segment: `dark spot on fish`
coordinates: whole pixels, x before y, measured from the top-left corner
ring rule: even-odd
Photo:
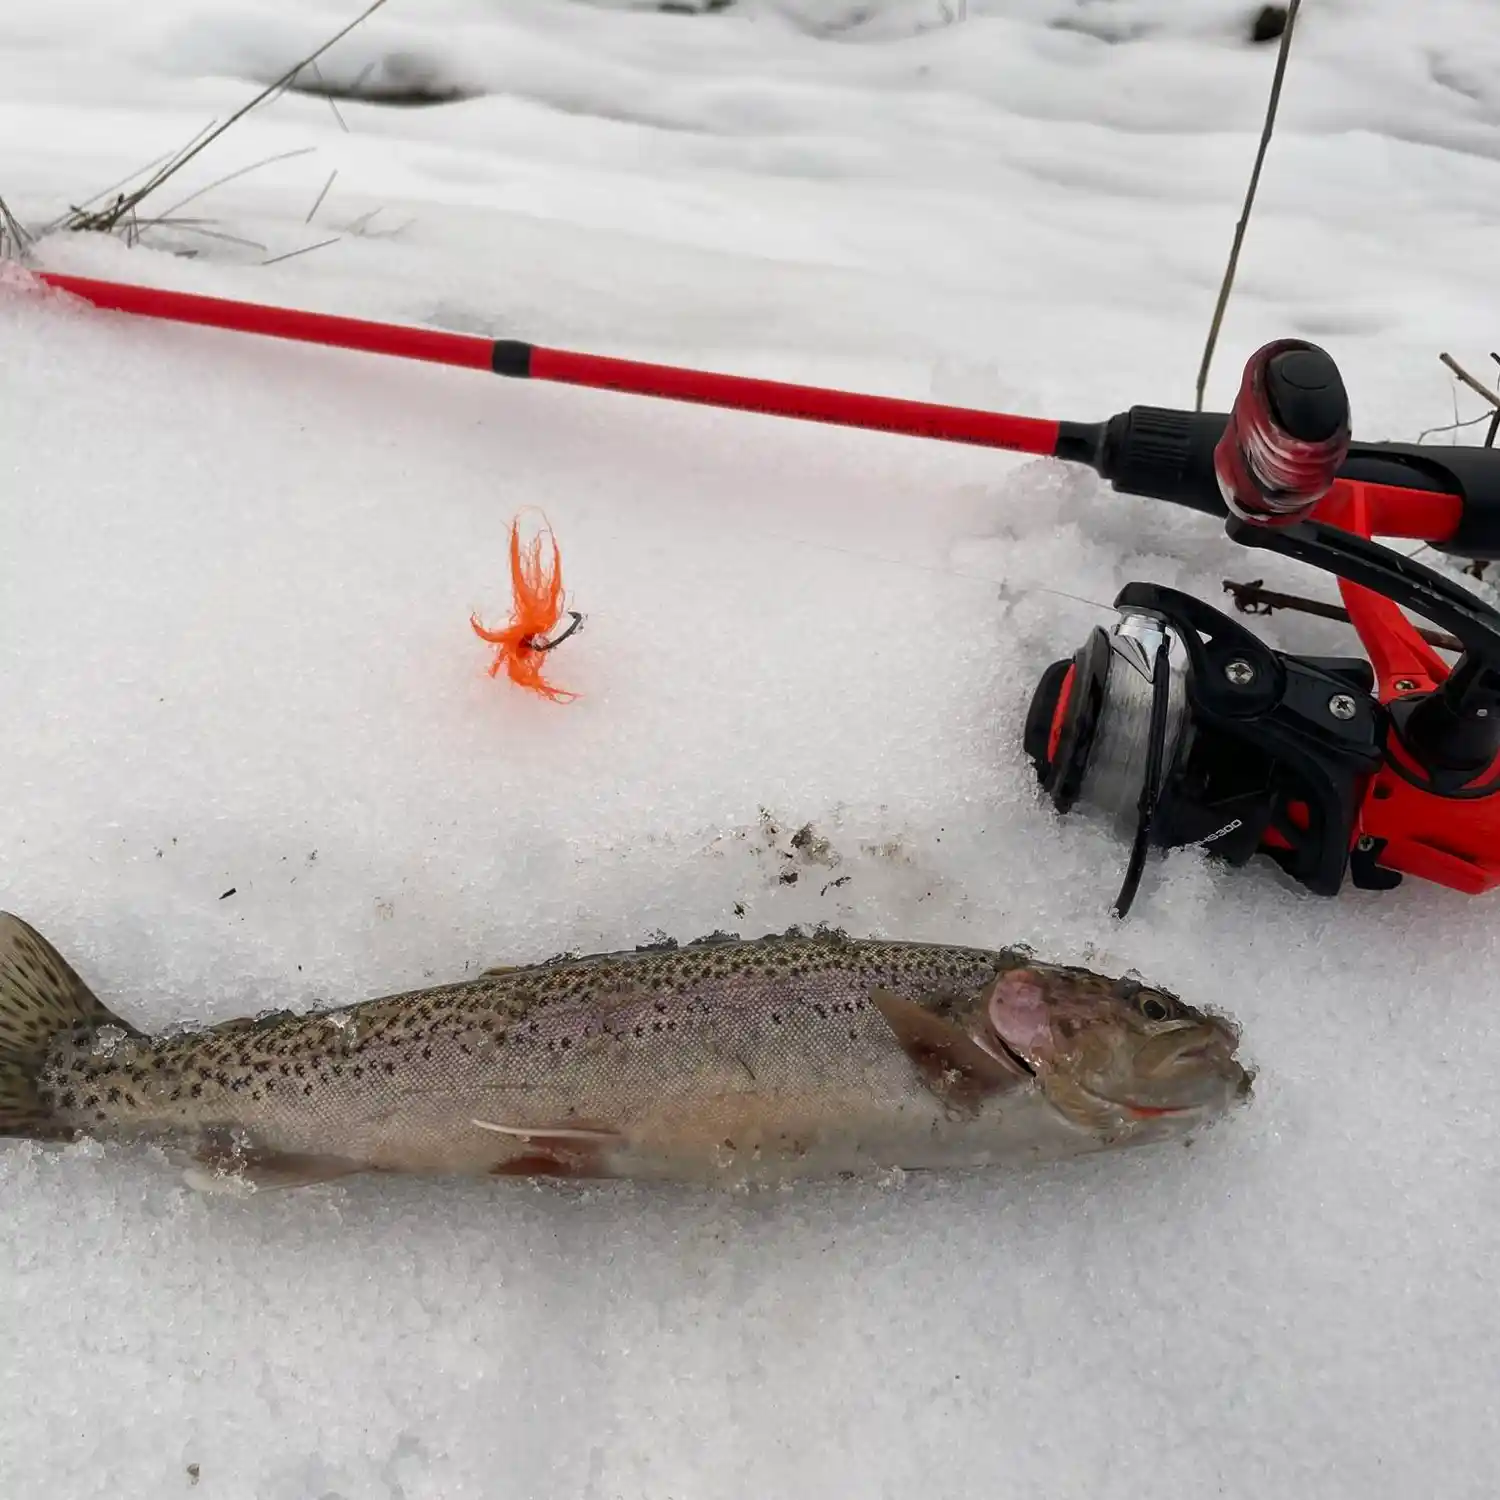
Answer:
[[[310,1082],[304,1085],[303,1093],[305,1097],[313,1092],[313,1086]]]
[[[121,1096],[121,1089],[118,1087],[112,1087],[108,1090],[107,1097],[107,1101],[111,1104],[116,1104],[120,1102]]]
[[[189,1092],[192,1098],[197,1099],[201,1098],[203,1093],[203,1084],[196,1082],[191,1085]]]
[[[433,1054],[433,1049],[429,1046],[423,1048],[421,1055],[424,1060],[430,1060]]]

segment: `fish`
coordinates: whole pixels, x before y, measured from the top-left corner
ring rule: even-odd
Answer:
[[[1254,1072],[1238,1059],[1239,1026],[1140,979],[1036,960],[1026,947],[988,949],[800,931],[749,939],[725,935],[486,970],[465,980],[324,1009],[276,1011],[150,1036],[108,1010],[58,950],[20,917],[0,912],[0,1135],[49,1142],[152,1143],[199,1188],[250,1191],[308,1186],[360,1174],[764,1184],[931,1170],[969,1171],[1049,1162],[1111,1149],[1188,1139],[1250,1098]]]

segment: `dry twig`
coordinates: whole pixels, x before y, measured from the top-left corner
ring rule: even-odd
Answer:
[[[1266,153],[1273,133],[1275,118],[1296,21],[1301,0],[1290,0],[1262,133],[1241,216],[1237,225],[1197,378],[1195,409],[1201,413],[1208,373],[1228,299]]]
[[[1349,613],[1339,606],[1265,589],[1260,579],[1245,583],[1223,580],[1223,589],[1234,597],[1236,607],[1241,613],[1268,615],[1279,607],[1322,618],[1351,624]],[[1462,643],[1449,634],[1421,627],[1416,627],[1423,639],[1435,648],[1462,653]]]

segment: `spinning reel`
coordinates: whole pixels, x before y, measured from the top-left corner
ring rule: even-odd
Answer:
[[[1334,361],[1315,345],[1283,339],[1253,355],[1229,416],[1137,407],[1102,424],[1061,423],[1055,456],[1090,465],[1118,491],[1161,499],[1222,517],[1234,542],[1283,554],[1333,574],[1368,658],[1300,656],[1271,650],[1241,623],[1186,593],[1144,582],[1129,582],[1116,597],[1114,625],[1093,630],[1075,655],[1051,664],[1034,692],[1025,728],[1025,749],[1057,810],[1088,808],[1112,821],[1132,848],[1115,911],[1123,916],[1134,900],[1150,849],[1197,845],[1235,866],[1266,855],[1312,892],[1331,897],[1345,885],[1384,891],[1409,875],[1473,895],[1500,885],[1500,614],[1454,581],[1373,540],[1374,536],[1420,538],[1442,553],[1474,559],[1500,558],[1500,450],[1351,442],[1348,399]],[[1451,668],[1402,612],[1403,606],[1448,631],[1463,648]]]

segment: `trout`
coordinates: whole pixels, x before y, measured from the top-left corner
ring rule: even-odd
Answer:
[[[367,1172],[764,1183],[897,1169],[975,1169],[1033,1163],[1184,1137],[1249,1097],[1253,1073],[1236,1060],[1238,1027],[1131,976],[1113,979],[1078,967],[1038,962],[1024,949],[995,950],[799,933],[749,940],[721,937],[487,971],[467,980],[325,1010],[278,1011],[153,1038],[112,1014],[50,943],[21,919],[0,912],[0,1137],[154,1143],[181,1160],[197,1187],[286,1188]]]

